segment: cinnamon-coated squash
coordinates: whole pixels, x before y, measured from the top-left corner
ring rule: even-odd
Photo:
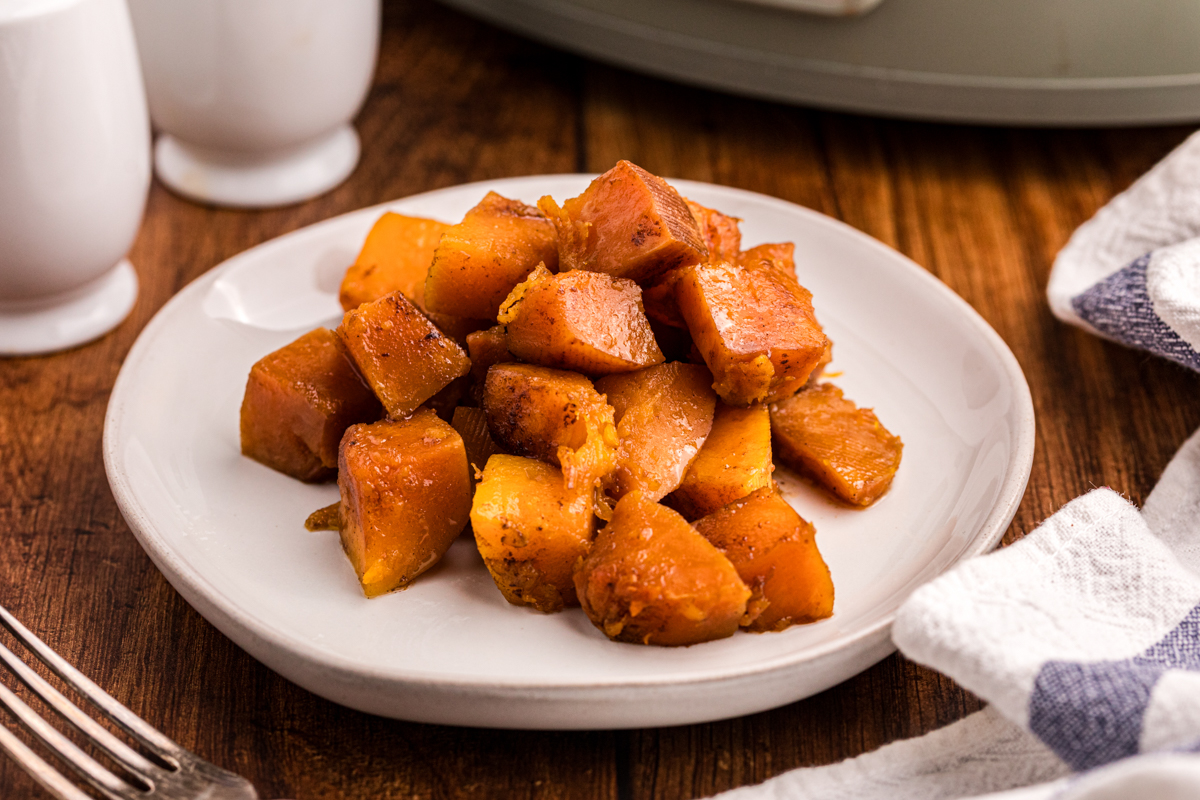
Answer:
[[[665,501],[691,521],[705,516],[759,488],[770,485],[774,466],[772,458],[770,418],[766,406],[758,404],[743,408],[717,403],[713,423],[708,437],[688,468],[679,487]]]
[[[638,491],[625,495],[615,506],[611,520],[597,535],[588,554],[575,573],[575,584],[581,606],[594,625],[615,641],[671,646],[696,644],[733,635],[745,613],[750,592],[728,559],[677,513],[642,496]]]
[[[664,357],[655,340],[642,306],[640,289],[634,282],[597,273],[575,270],[554,275],[540,266],[526,281],[518,285],[502,306],[498,321],[505,325],[507,350],[522,361],[595,375],[630,371],[663,362]]]
[[[462,436],[429,409],[420,409],[407,419],[352,426],[346,432],[340,446],[338,483],[341,493],[341,535],[343,547],[358,576],[365,594],[370,598],[405,586],[438,561],[468,522],[471,504],[471,484]]]
[[[375,396],[356,373],[346,349],[331,330],[318,328],[259,360],[250,370],[240,413],[240,439],[243,454],[279,471],[301,480],[312,482],[333,479],[336,470],[338,446],[345,429],[352,424],[377,420],[384,412]]]
[[[901,440],[882,425],[872,410],[859,408],[833,384],[821,383],[770,406],[772,431],[781,462],[809,477],[818,485],[845,502],[858,506],[869,506],[887,491],[900,463],[903,447]]]
[[[488,461],[475,494],[471,510],[472,527],[479,551],[498,588],[508,601],[516,605],[529,605],[543,612],[555,612],[578,603],[573,577],[574,565],[587,553],[594,531],[594,518],[590,494],[568,488],[560,471],[554,467],[533,459],[496,453]]]
[[[445,231],[436,249],[424,287],[426,308],[431,312],[461,317],[494,320],[501,304],[515,286],[541,262],[551,270],[558,269],[557,241],[554,226],[536,207],[489,192],[459,223]]]
[[[755,632],[782,630],[794,624],[811,622],[828,617],[833,613],[834,589],[830,573],[816,545],[815,529],[785,501],[774,486],[763,487],[695,522],[695,528],[729,559],[752,592],[742,627]]]

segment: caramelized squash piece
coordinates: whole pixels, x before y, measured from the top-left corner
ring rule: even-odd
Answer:
[[[701,518],[762,487],[770,485],[773,469],[770,418],[766,406],[758,404],[744,408],[717,403],[713,424],[708,437],[689,467],[679,487],[668,497],[667,503],[691,520]]]
[[[559,470],[542,462],[524,457],[496,454],[488,460],[471,508],[471,522],[479,552],[502,595],[513,605],[530,605],[543,612],[555,612],[578,603],[572,575],[574,566],[588,551],[594,531],[591,493],[568,489]]]
[[[451,424],[463,439],[466,454],[473,478],[477,477],[492,455],[500,451],[489,431],[485,412],[480,408],[460,406],[454,409]]]
[[[726,260],[734,261],[739,265],[744,267],[763,261],[774,262],[776,266],[795,277],[794,248],[794,243],[788,242],[786,243],[778,243],[762,244],[736,254],[733,258]]]
[[[699,231],[708,251],[708,260],[719,262],[736,260],[740,251],[741,235],[739,227],[740,219],[728,216],[718,211],[707,208],[689,199],[683,198],[697,224]]]
[[[574,373],[526,364],[497,364],[488,372],[483,405],[493,437],[504,448],[517,454],[531,457],[562,468],[567,488],[581,490],[604,487],[615,469],[618,440],[612,409],[587,378]]]
[[[506,328],[506,343],[509,351],[523,361],[596,375],[630,371],[663,362],[664,357],[655,340],[642,306],[640,289],[634,282],[585,271],[575,270],[554,275],[540,266],[526,281],[518,285],[502,306],[498,319]]]
[[[696,345],[716,379],[714,388],[725,403],[739,405],[781,399],[801,388],[825,351],[827,340],[813,313],[811,294],[790,275],[770,262],[759,260],[746,267],[725,263],[687,266],[675,287],[675,296]]]
[[[590,551],[575,573],[575,583],[580,603],[591,622],[611,639],[632,643],[677,646],[694,644],[730,636],[737,630],[751,594],[728,559],[675,512],[648,499],[635,491],[620,499],[608,524],[598,533]]]
[[[432,323],[401,293],[396,292],[346,313],[336,332],[349,351],[358,369],[393,419],[406,416],[457,378],[468,373],[470,362],[463,350]]]
[[[742,626],[753,632],[780,631],[794,624],[813,622],[833,614],[834,590],[830,572],[816,545],[814,528],[790,507],[775,486],[762,488],[695,522],[695,528],[728,558],[752,593]]]
[[[460,224],[450,227],[442,236],[432,261],[424,287],[426,307],[430,312],[477,319],[495,319],[501,304],[516,284],[520,283],[540,262],[553,271],[557,269],[558,258],[557,239],[554,226],[536,207],[489,192],[482,201],[468,212]]]
[[[821,383],[773,405],[770,410],[772,430],[782,463],[809,477],[839,499],[856,506],[868,506],[877,500],[888,488],[900,463],[903,445],[900,439],[885,428],[870,409],[860,409],[852,402],[844,398],[841,390],[830,383]]]
[[[491,366],[499,363],[512,362],[516,360],[508,351],[504,326],[496,325],[484,330],[473,332],[466,337],[466,349],[471,362],[470,375],[472,382],[469,394],[472,402],[481,406],[486,376]]]
[[[442,235],[450,226],[438,221],[387,212],[372,227],[354,263],[347,271],[341,285],[339,297],[343,310],[348,311],[397,291],[401,292],[419,308],[424,309],[424,286],[437,245]]]
[[[620,161],[614,168],[595,179],[581,195],[565,201],[561,208],[548,196],[539,201],[539,207],[557,227],[561,269],[589,270],[644,283],[671,269],[704,260],[708,253],[701,232],[686,203],[666,181],[627,161]]]
[[[319,328],[261,359],[251,368],[240,411],[240,435],[243,454],[281,472],[304,481],[314,482],[333,479],[337,464],[338,445],[346,428],[353,424],[377,420],[384,414],[379,402],[355,371],[347,351],[331,330]]]
[[[597,381],[596,389],[604,393],[614,409],[620,443],[613,496],[618,497],[639,489],[647,499],[657,501],[679,487],[688,466],[696,456],[711,430],[717,397],[710,387],[712,376],[704,366],[675,362],[653,366],[636,372],[607,376]]]
[[[406,586],[439,560],[468,522],[471,503],[471,486],[463,440],[455,430],[428,409],[421,409],[407,419],[351,426],[343,438],[340,451],[338,484],[341,491],[341,536],[344,549],[358,575],[365,594],[370,598]]]

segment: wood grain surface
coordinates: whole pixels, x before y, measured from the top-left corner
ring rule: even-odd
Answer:
[[[1107,343],[1055,321],[1043,298],[1052,258],[1075,228],[1183,139],[1188,128],[1062,131],[968,127],[875,119],[758,102],[634,75],[537,45],[423,0],[387,3],[381,56],[373,90],[356,122],[363,141],[363,161],[346,184],[308,203],[262,212],[211,209],[179,199],[155,183],[131,258],[141,278],[141,295],[132,314],[115,332],[87,346],[48,357],[0,360],[0,602],[124,703],[189,749],[252,780],[267,798],[600,798],[684,800],[763,780],[793,767],[828,763],[948,724],[982,704],[948,679],[896,656],[811,699],[746,718],[670,729],[568,733],[459,729],[381,719],[336,706],[284,681],[233,645],[183,602],[135,543],[110,494],[101,459],[102,424],[108,396],[121,364],[141,329],[174,293],[219,262],[255,244],[342,212],[461,182],[528,174],[604,170],[623,157],[665,176],[715,182],[774,195],[837,217],[912,257],[970,302],[1010,345],[1029,379],[1038,418],[1035,460],[1028,490],[1005,541],[1017,540],[1065,502],[1101,484],[1142,502],[1175,449],[1200,425],[1200,377],[1170,363]],[[0,798],[41,797],[25,774],[0,759]]]

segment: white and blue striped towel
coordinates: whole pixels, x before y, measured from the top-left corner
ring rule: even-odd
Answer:
[[[907,657],[946,674],[990,704],[985,710],[942,729],[832,766],[794,770],[764,783],[721,795],[722,800],[933,800],[972,797],[1012,800],[1200,799],[1200,431],[1181,448],[1140,511],[1110,489],[1098,489],[1070,503],[1015,545],[963,564],[916,591],[901,608],[892,635]],[[1056,260],[1047,291],[1052,308],[1061,319],[1200,371],[1200,134],[1196,134],[1078,230]]]

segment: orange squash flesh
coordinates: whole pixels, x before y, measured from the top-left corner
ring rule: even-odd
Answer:
[[[649,500],[636,491],[620,499],[608,524],[598,533],[589,553],[575,572],[575,584],[580,604],[594,625],[612,639],[624,642],[670,646],[688,645],[732,636],[745,612],[750,593],[729,560],[675,512]]]
[[[499,364],[490,369],[485,389],[483,405],[493,437],[503,447],[518,454],[533,457],[561,468],[567,488],[583,492],[596,492],[597,501],[603,504],[599,513],[607,513],[600,490],[606,488],[615,469],[619,441],[611,407],[585,377],[574,373],[525,364]]]
[[[815,529],[782,498],[775,486],[761,488],[695,522],[695,528],[728,558],[752,593],[742,627],[755,632],[782,630],[794,624],[811,622],[831,616],[833,612],[834,588],[830,573],[816,545]]]
[[[437,245],[442,235],[450,226],[438,221],[387,212],[372,227],[354,263],[347,271],[340,288],[339,299],[344,310],[348,311],[399,290],[418,307],[424,309],[424,286]]]
[[[743,408],[717,403],[710,434],[688,468],[679,487],[665,501],[688,519],[698,519],[771,483],[774,466],[772,458],[770,418],[766,406],[759,404]]]
[[[733,258],[727,259],[745,267],[763,261],[774,262],[776,266],[795,276],[794,243],[776,243],[762,244],[738,253]]]
[[[384,412],[375,396],[358,375],[345,348],[331,330],[319,328],[261,359],[250,371],[240,412],[240,435],[243,454],[279,471],[304,481],[313,482],[332,479],[337,463],[338,444],[345,430],[352,424],[377,420]]]
[[[341,491],[341,536],[344,550],[359,577],[364,593],[370,598],[405,586],[438,561],[468,522],[471,502],[471,485],[463,440],[455,430],[428,409],[421,409],[408,419],[351,426],[341,442],[338,483]]]
[[[781,462],[814,480],[817,484],[845,502],[858,506],[867,506],[876,501],[889,487],[901,460],[903,445],[900,439],[885,428],[870,409],[860,409],[852,402],[844,398],[841,390],[832,384],[821,383],[771,406],[771,422],[774,440]]]
[[[553,275],[540,267],[524,282],[518,285],[502,306],[498,321],[505,325],[507,349],[516,357],[527,362],[594,375],[626,372],[663,362],[664,357],[655,340],[642,306],[640,288],[630,281],[578,270]]]
[[[494,320],[501,304],[514,287],[541,262],[552,271],[557,269],[558,258],[557,241],[554,225],[535,207],[489,192],[482,201],[468,212],[461,223],[451,227],[443,234],[432,261],[424,287],[426,308],[431,312],[469,318]]]
[[[613,496],[618,498],[631,491],[640,490],[645,497],[656,502],[679,486],[688,467],[699,451],[711,429],[717,399],[710,387],[711,375],[704,366],[673,362],[630,373],[607,376],[597,381],[596,388],[605,395],[614,409],[620,443]]]
[[[358,369],[379,398],[392,419],[406,416],[449,384],[469,371],[470,363],[462,349],[431,322],[401,293],[396,292],[346,313],[336,332],[351,355]]]
[[[516,361],[515,357],[508,351],[504,326],[496,325],[484,330],[473,332],[466,337],[466,350],[471,362],[470,376],[472,381],[469,393],[471,401],[476,405],[481,405],[486,378],[489,369],[496,364]]]
[[[627,161],[620,161],[614,168],[595,179],[580,196],[566,200],[561,208],[548,196],[539,201],[539,207],[555,224],[558,234],[561,269],[584,269],[644,283],[673,268],[702,261],[708,255],[703,237],[686,203],[666,181]]]
[[[703,206],[684,197],[685,202],[697,223],[701,236],[707,247],[709,261],[734,261],[740,252],[741,236],[739,227],[740,219]]]
[[[825,351],[827,340],[813,313],[811,294],[772,262],[758,261],[747,267],[725,263],[697,265],[685,268],[675,288],[675,296],[695,343],[715,378],[714,388],[725,403],[737,405],[780,399],[800,389]]]
[[[504,597],[514,605],[530,605],[544,612],[554,612],[578,604],[573,577],[574,566],[588,551],[594,531],[591,493],[568,489],[559,469],[542,462],[524,457],[496,454],[488,460],[472,504],[471,520],[476,542],[484,562]]]

